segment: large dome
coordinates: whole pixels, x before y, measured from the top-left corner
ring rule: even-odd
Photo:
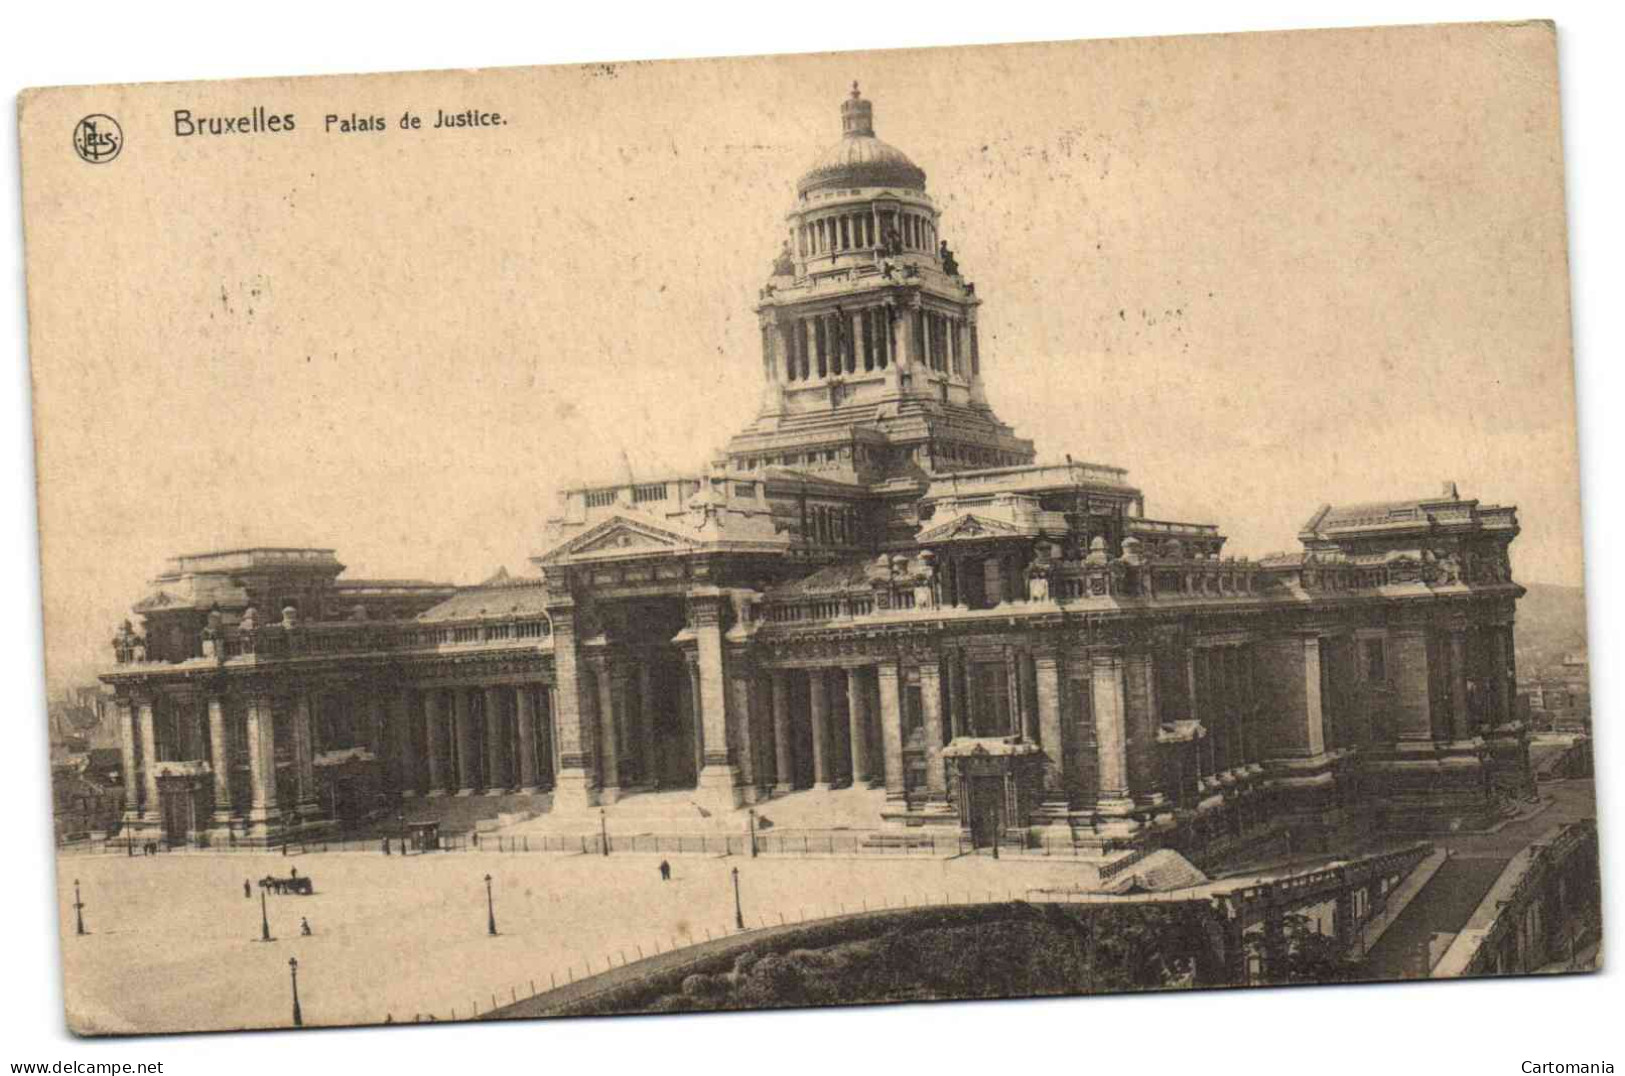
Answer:
[[[900,150],[874,136],[871,103],[861,97],[855,83],[851,95],[842,105],[843,136],[840,141],[824,150],[797,182],[798,195],[804,196],[817,190],[871,187],[898,187],[924,191],[926,174]]]

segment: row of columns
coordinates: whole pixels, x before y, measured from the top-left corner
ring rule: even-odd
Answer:
[[[778,790],[787,792],[792,786],[786,775],[797,773],[795,700],[802,694],[792,688],[791,677],[804,677],[813,787],[828,788],[845,772],[855,780],[883,786],[897,798],[907,792],[903,728],[904,671],[893,661],[876,665],[772,670],[769,680],[773,751],[771,755]],[[980,726],[988,700],[974,703],[969,659],[963,652],[953,651],[918,666],[919,711],[925,768],[925,796],[945,800],[950,791],[943,763],[942,748],[953,739],[979,735],[1017,737],[1040,746],[1045,756],[1046,788],[1061,789],[1066,761],[1063,740],[1063,692],[1059,657],[1052,652],[1010,653],[1005,658],[1007,701],[1010,726],[999,730]],[[837,729],[843,697],[847,729]],[[835,757],[842,745],[849,751],[849,759]],[[879,759],[874,753],[878,733]]]
[[[160,823],[159,767],[161,763],[156,724],[156,701],[152,696],[118,699],[126,824],[152,828]],[[249,807],[245,821],[250,828],[263,828],[278,815],[278,792],[276,787],[274,725],[270,695],[252,694],[246,698],[244,724],[250,786]],[[206,699],[209,765],[212,776],[212,827],[223,829],[234,824],[236,815],[225,698],[213,694]],[[308,700],[301,696],[296,708],[294,748],[299,794],[294,808],[313,814],[316,808]]]
[[[934,253],[937,245],[934,222],[924,214],[884,212],[872,204],[863,211],[826,215],[799,225],[797,229],[798,251],[803,258],[852,250],[873,249],[883,245],[885,227],[889,224],[896,226],[903,249]]]
[[[786,382],[806,381],[854,374],[861,368],[866,371],[885,370],[895,360],[907,367],[907,357],[899,354],[895,340],[893,308],[887,305],[873,305],[781,319],[778,324],[783,360],[783,377]],[[766,361],[770,373],[778,368],[771,353]],[[773,341],[770,335],[765,341],[770,347]]]
[[[626,682],[613,652],[585,653],[578,639],[574,601],[561,595],[548,609],[553,624],[555,700],[558,766],[553,804],[555,812],[580,809],[618,798],[622,785],[621,750],[631,742],[641,753],[636,762],[646,766],[651,714],[645,701],[633,715],[626,703]],[[730,741],[729,703],[724,672],[722,621],[726,595],[717,587],[701,587],[688,596],[690,633],[688,713],[692,720],[697,788],[726,805],[738,806],[741,801],[736,757]],[[640,682],[644,701],[653,696]]]
[[[906,790],[901,673],[897,662],[806,669],[774,668],[756,690],[758,721],[747,718],[741,729],[749,742],[742,757],[752,783],[787,793],[795,787],[797,772],[805,768],[796,744],[804,738],[810,743],[812,788],[832,789],[844,774],[853,784],[884,788],[889,798],[902,799]],[[795,700],[805,694],[805,737],[801,736]],[[742,702],[753,694],[747,680],[735,681]]]
[[[1441,628],[1421,626],[1402,628],[1389,634],[1389,652],[1392,656],[1387,672],[1392,681],[1395,695],[1395,736],[1402,742],[1462,742],[1513,720],[1516,695],[1516,662],[1510,622],[1475,626],[1462,624]],[[1474,693],[1468,689],[1470,680],[1480,692],[1474,713]]]
[[[897,309],[888,303],[793,316],[781,314],[774,323],[763,321],[763,364],[770,390],[778,383],[807,382],[888,369],[893,365],[904,371],[919,362],[936,371],[974,380],[980,377],[977,323],[970,318],[911,306],[902,309],[903,332],[896,330]]]
[[[395,724],[400,787],[408,794],[425,786],[430,796],[538,792],[548,775],[544,769],[553,756],[552,695],[546,684],[529,683],[491,684],[422,690],[420,702],[424,749],[422,755],[425,772],[418,773],[412,726],[411,692],[403,691],[396,702],[403,719]]]
[[[546,724],[548,694],[545,685],[525,684],[450,688],[448,708],[439,689],[419,693],[407,688],[373,694],[364,703],[367,730],[364,744],[382,765],[387,791],[410,795],[424,786],[432,794],[537,790],[546,775],[538,772],[551,736]],[[218,693],[206,696],[207,758],[212,779],[212,827],[223,830],[241,821],[252,834],[292,815],[302,819],[320,815],[314,760],[320,748],[311,693],[293,694],[287,740],[291,750],[293,803],[283,804],[277,782],[275,701],[268,692],[250,692],[243,696],[243,733],[249,786],[246,815],[238,819],[227,697]],[[149,826],[159,823],[159,747],[155,698],[143,695],[117,702],[127,821]],[[483,715],[497,714],[497,723],[486,726],[484,758],[476,757],[475,694],[481,698]]]
[[[1251,723],[1255,694],[1252,654],[1244,644],[1192,648],[1185,650],[1186,671],[1192,702],[1192,717],[1202,723],[1207,733],[1204,744],[1205,775],[1218,774],[1261,761],[1258,731]]]
[[[927,310],[915,310],[913,328],[917,343],[917,353],[923,356],[931,369],[961,377],[980,374],[978,368],[967,370],[972,351],[967,341],[975,330],[975,324],[967,319]]]

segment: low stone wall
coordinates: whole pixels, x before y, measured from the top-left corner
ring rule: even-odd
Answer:
[[[617,968],[488,1013],[481,1019],[500,1019],[594,1015],[640,1011],[664,995],[680,992],[684,978],[696,974],[716,974],[729,971],[742,953],[780,953],[798,949],[816,949],[880,936],[894,930],[971,925],[1029,915],[1030,906],[1017,901],[992,904],[928,907],[861,913],[805,923],[744,932]]]

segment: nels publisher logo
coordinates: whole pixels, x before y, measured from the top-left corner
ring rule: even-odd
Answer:
[[[74,149],[81,159],[92,164],[108,163],[117,157],[122,150],[123,142],[122,130],[116,120],[104,114],[92,114],[81,119],[74,129],[73,136]]]

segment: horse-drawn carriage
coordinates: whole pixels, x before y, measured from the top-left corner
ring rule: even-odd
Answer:
[[[266,876],[260,880],[259,885],[274,894],[281,895],[287,894],[304,895],[312,895],[314,892],[312,880],[308,877],[295,876],[287,878],[272,876]]]

